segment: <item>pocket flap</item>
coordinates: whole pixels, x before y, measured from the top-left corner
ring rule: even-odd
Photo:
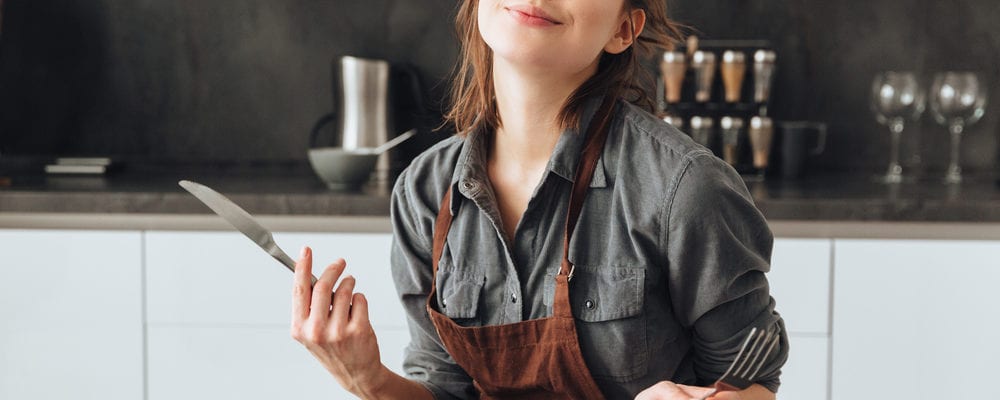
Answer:
[[[442,313],[452,319],[465,319],[474,318],[477,316],[480,297],[484,286],[485,280],[485,276],[465,276],[461,277],[455,276],[451,276],[452,279],[444,279],[441,283],[441,289],[439,293],[439,299]],[[449,278],[447,275],[442,278]]]
[[[615,268],[611,269],[587,268],[577,267],[570,288],[570,295],[574,316],[582,321],[593,322],[608,321],[636,316],[641,313],[643,305],[644,269]]]

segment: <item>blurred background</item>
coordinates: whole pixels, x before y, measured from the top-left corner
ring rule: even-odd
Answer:
[[[288,333],[291,275],[176,183],[185,178],[211,186],[257,217],[290,255],[309,244],[320,261],[344,257],[368,299],[384,365],[399,373],[410,333],[390,275],[390,184],[415,155],[453,132],[439,128],[458,48],[453,30],[454,0],[0,0],[0,399],[199,399],[352,398]],[[783,372],[779,400],[937,399],[987,397],[1000,354],[996,305],[1000,303],[1000,169],[1000,4],[995,0],[668,0],[670,15],[700,39],[700,53],[689,45],[646,62],[651,75],[681,78],[648,83],[657,96],[657,112],[738,168],[769,229],[746,229],[775,237],[767,278],[789,334],[791,353]],[[957,150],[965,181],[945,184],[953,128],[965,127]],[[899,128],[902,179],[885,180],[892,147],[890,127]],[[413,127],[419,133],[381,156],[369,151]],[[753,96],[760,82],[771,83],[766,101]],[[725,99],[727,83],[739,82],[736,102]],[[948,81],[935,78],[944,71],[971,71]],[[708,82],[705,100],[698,100],[699,82]],[[823,152],[814,148],[825,125]]]
[[[317,118],[333,109],[331,65],[338,55],[351,55],[383,59],[414,65],[423,77],[432,109],[440,113],[447,80],[458,51],[451,20],[455,6],[454,0],[286,1],[231,0],[218,2],[188,1],[46,0],[6,1],[0,47],[0,154],[94,155],[163,161],[305,161],[308,133]],[[996,99],[1000,80],[1000,8],[990,0],[876,0],[863,4],[807,0],[741,1],[669,1],[670,14],[704,39],[748,39],[769,41],[779,56],[771,113],[776,120],[820,120],[831,125],[827,151],[814,161],[820,169],[878,171],[888,162],[889,132],[875,121],[869,106],[871,81],[878,72],[889,70],[916,71],[928,87],[933,73],[948,70],[979,71]],[[909,126],[902,142],[902,164],[907,168],[942,170],[947,162],[948,132],[925,114],[919,124]],[[989,103],[983,121],[970,127],[962,142],[963,164],[968,171],[992,170],[997,164],[999,102]],[[403,109],[394,116],[402,126],[411,115]],[[421,148],[434,139],[410,144]]]

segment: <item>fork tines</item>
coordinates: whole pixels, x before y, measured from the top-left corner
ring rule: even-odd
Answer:
[[[778,330],[752,328],[732,364],[715,385],[718,390],[741,390],[750,386],[769,356],[776,346],[780,338]]]

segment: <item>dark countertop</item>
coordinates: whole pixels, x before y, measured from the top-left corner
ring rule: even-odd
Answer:
[[[167,166],[134,168],[107,176],[23,176],[12,180],[9,185],[0,186],[0,213],[99,213],[122,214],[211,214],[210,210],[178,185],[179,180],[186,179],[199,182],[215,189],[254,215],[296,215],[387,216],[389,208],[389,189],[381,189],[369,184],[360,192],[339,193],[328,190],[306,166],[202,166]]]
[[[120,173],[106,177],[38,176],[18,178],[4,183],[0,178],[0,213],[155,214],[209,214],[209,210],[175,184],[179,179],[191,179],[213,187],[253,214],[280,216],[316,216],[383,217],[388,215],[389,203],[388,188],[370,185],[358,193],[336,193],[328,190],[303,166],[268,167],[250,166],[235,168],[176,167],[172,166]],[[935,178],[890,186],[871,182],[870,174],[826,173],[798,181],[749,182],[748,186],[758,206],[770,221],[832,221],[961,222],[1000,222],[1000,190],[993,176],[974,176],[960,186],[947,186]]]

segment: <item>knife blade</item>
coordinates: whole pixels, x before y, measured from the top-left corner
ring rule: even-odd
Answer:
[[[192,181],[182,180],[178,184],[190,193],[209,208],[287,268],[294,273],[295,269],[295,263],[274,241],[272,233],[255,220],[250,214],[223,195],[204,185]],[[314,275],[311,280],[314,285],[317,279]]]

